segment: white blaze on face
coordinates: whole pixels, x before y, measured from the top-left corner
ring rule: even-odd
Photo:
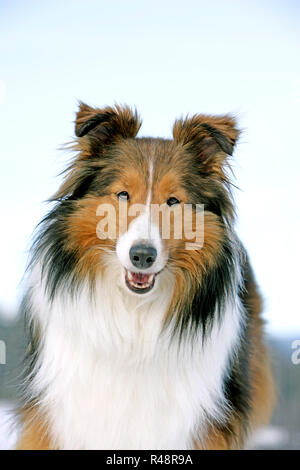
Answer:
[[[130,271],[137,272],[138,270],[131,262],[129,253],[132,246],[136,244],[141,243],[152,246],[156,249],[157,255],[156,259],[150,268],[143,269],[143,272],[148,273],[157,273],[163,269],[166,263],[167,259],[160,233],[159,226],[152,220],[151,213],[152,186],[153,170],[153,166],[152,162],[149,162],[149,181],[148,186],[149,188],[145,205],[139,205],[139,215],[131,221],[127,231],[119,239],[116,246],[116,251],[121,265],[126,269]]]
[[[153,223],[150,216],[150,211],[146,208],[145,212],[134,219],[130,224],[127,232],[120,237],[116,246],[116,251],[120,262],[123,267],[130,271],[138,272],[138,270],[131,262],[129,253],[132,246],[139,243],[150,245],[155,248],[157,252],[157,256],[155,261],[150,268],[143,269],[143,272],[147,273],[156,273],[162,270],[166,263],[166,256],[160,234],[158,225]]]
[[[150,207],[152,197],[152,193],[153,175],[153,164],[151,160],[149,163],[149,183],[148,187],[149,187],[146,204],[147,209],[151,208]]]

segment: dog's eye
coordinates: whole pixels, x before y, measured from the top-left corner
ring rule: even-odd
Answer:
[[[120,199],[125,200],[129,200],[130,198],[129,194],[127,193],[129,192],[123,191],[119,193],[118,192],[117,197]]]
[[[178,199],[174,197],[170,197],[167,201],[168,206],[172,206],[173,205],[178,204],[181,202]]]

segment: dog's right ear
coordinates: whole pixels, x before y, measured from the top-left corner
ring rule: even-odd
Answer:
[[[123,106],[115,105],[114,107],[96,108],[91,107],[84,103],[80,102],[78,111],[76,115],[75,126],[75,133],[80,143],[81,139],[90,141],[94,146],[96,143],[99,148],[110,145],[115,141],[119,139],[133,138],[136,136],[141,125],[140,119],[136,111],[132,111],[128,106]]]

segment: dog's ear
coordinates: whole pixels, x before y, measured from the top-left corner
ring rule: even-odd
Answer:
[[[239,131],[236,127],[236,121],[232,116],[228,115],[221,116],[201,115],[199,114],[192,117],[183,119],[176,120],[173,129],[173,136],[176,143],[183,145],[186,149],[194,154],[198,158],[201,163],[203,171],[210,173],[216,173],[220,174],[222,165],[226,159],[226,155],[232,155],[235,144],[239,135]]]
[[[78,111],[76,115],[75,126],[75,133],[79,141],[83,138],[89,141],[100,148],[111,144],[116,140],[123,138],[134,138],[142,124],[136,111],[133,112],[128,106],[122,106],[116,105],[113,107],[106,107],[102,109],[91,107],[84,103],[80,102]]]
[[[123,106],[115,105],[114,107],[96,108],[91,107],[80,101],[75,121],[75,133],[78,138],[77,145],[73,145],[73,149],[80,151],[78,153],[65,171],[65,178],[61,186],[50,200],[60,200],[67,197],[78,198],[86,193],[95,175],[95,167],[88,165],[92,159],[94,164],[98,171],[101,167],[101,158],[97,158],[103,154],[104,149],[121,139],[134,138],[138,132],[141,122],[136,111],[133,112],[128,106]]]

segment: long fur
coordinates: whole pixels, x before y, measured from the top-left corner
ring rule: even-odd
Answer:
[[[228,154],[232,152],[239,134],[233,117],[198,115],[175,121],[172,140],[135,138],[141,124],[138,115],[127,107],[92,108],[81,102],[75,125],[77,155],[67,170],[64,182],[52,200],[53,207],[37,229],[27,276],[27,292],[22,305],[28,327],[29,344],[21,396],[20,413],[23,429],[17,448],[90,449],[144,449],[241,448],[250,432],[269,416],[272,402],[272,381],[263,340],[260,299],[246,253],[234,231],[234,205],[230,187]],[[185,239],[177,240],[172,235],[166,240],[161,240],[161,227],[150,220],[149,207],[152,202],[164,202],[175,195],[178,204],[189,204],[192,209],[191,218],[196,214],[198,204],[204,204],[204,244],[200,249],[187,250]],[[155,286],[148,294],[131,294],[124,282],[124,272],[132,267],[128,252],[137,240],[147,239],[150,228],[157,255],[152,269],[155,275]],[[110,203],[118,212],[117,195],[126,189],[132,201],[145,204],[145,212],[132,219],[126,231],[115,238],[100,239],[96,234],[98,204]]]

